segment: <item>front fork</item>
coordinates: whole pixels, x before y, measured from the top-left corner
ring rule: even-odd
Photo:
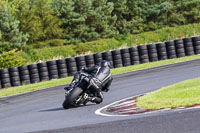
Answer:
[[[85,93],[79,97],[75,102],[76,104],[80,103],[78,104],[83,104],[88,98],[88,94],[86,93]]]

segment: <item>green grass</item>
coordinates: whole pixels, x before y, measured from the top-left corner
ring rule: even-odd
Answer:
[[[137,107],[141,107],[147,109],[159,109],[170,108],[185,107],[189,107],[195,105],[200,104],[200,78],[196,78],[194,79],[188,80],[172,85],[165,87],[162,88],[154,92],[148,94],[137,99],[136,102]]]
[[[46,81],[34,84],[20,86],[18,87],[14,87],[6,89],[4,89],[0,90],[0,97],[2,97],[17,94],[32,91],[49,87],[51,87],[64,84],[70,83],[72,79],[72,77],[68,77],[66,78],[58,79],[56,80]],[[148,63],[137,65],[130,66],[126,67],[116,68],[117,69],[112,69],[111,72],[113,75],[122,73],[132,71],[143,69],[145,69],[153,67],[160,66],[168,64],[176,63],[186,61],[197,59],[200,59],[200,55],[193,55],[195,56],[190,56],[186,57],[173,59],[160,61]]]
[[[68,83],[70,83],[72,79],[72,77],[66,77],[68,78],[64,78],[55,80],[45,81],[33,84],[18,86],[20,87],[13,87],[5,89],[0,90],[0,97],[8,96],[11,95],[18,94],[26,92],[28,92],[32,91],[46,88],[60,85]]]
[[[102,39],[94,41],[84,43],[80,43],[75,45],[71,45],[55,47],[46,47],[38,49],[32,49],[32,51],[22,52],[21,56],[29,61],[29,63],[33,62],[37,62],[41,60],[44,61],[48,60],[57,59],[75,56],[81,55],[88,54],[96,53],[110,50],[124,48],[132,46],[136,46],[144,44],[149,44],[153,43],[166,41],[171,40],[188,37],[199,35],[200,35],[200,23],[196,23],[194,24],[190,24],[181,26],[171,27],[166,27],[158,30],[136,34],[130,35],[132,34],[124,35],[119,35],[112,38],[106,39]]]

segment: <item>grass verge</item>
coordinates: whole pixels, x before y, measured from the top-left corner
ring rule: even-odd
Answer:
[[[75,45],[73,44],[64,46],[50,47],[37,48],[31,49],[29,46],[29,50],[24,50],[20,56],[24,57],[28,62],[29,60],[28,64],[34,62],[45,61],[55,59],[59,59],[63,58],[76,56],[101,52],[116,49],[118,49],[145,44],[149,44],[158,42],[162,42],[170,40],[178,39],[188,37],[200,35],[200,23],[193,23],[195,24],[191,24],[173,27],[167,27],[153,31],[138,33],[140,34],[121,34],[112,38],[106,39],[102,39],[94,41],[82,43],[79,43]]]
[[[140,107],[147,109],[157,109],[172,108],[183,107],[187,107],[195,105],[200,104],[200,78],[196,78],[194,79],[188,80],[172,85],[165,87],[162,88],[154,92],[148,94],[137,99],[136,104],[139,108]]]
[[[25,85],[17,87],[14,87],[6,89],[1,89],[0,92],[0,97],[2,97],[17,94],[32,91],[45,88],[51,87],[64,84],[70,83],[72,79],[72,77],[68,77],[66,78],[58,79],[56,80],[46,81],[34,84]],[[191,56],[180,58],[172,59],[160,61],[148,63],[136,65],[125,67],[118,68],[110,70],[113,75],[122,73],[132,71],[144,69],[153,67],[165,65],[175,63],[187,61],[196,59],[200,59],[200,55],[193,55],[195,56]]]

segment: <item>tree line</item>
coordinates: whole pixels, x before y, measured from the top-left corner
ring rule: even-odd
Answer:
[[[40,48],[46,46],[52,46],[74,44],[81,42],[86,42],[101,39],[113,37],[120,34],[134,34],[159,29],[168,26],[174,26],[200,22],[200,0],[124,0],[0,0],[0,54],[6,51],[16,48],[20,49],[30,47]]]

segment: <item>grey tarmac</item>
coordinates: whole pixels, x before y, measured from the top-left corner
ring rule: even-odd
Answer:
[[[66,85],[58,86],[25,94],[3,98],[0,98],[0,133],[13,133],[34,132],[47,133],[45,132],[53,133],[57,132],[76,133],[98,133],[105,132],[109,133],[113,132],[118,133],[128,133],[133,132],[138,133],[142,133],[146,132],[151,133],[199,133],[200,129],[199,125],[200,121],[200,109],[196,109],[180,111],[167,111],[155,113],[141,114],[126,116],[109,117],[97,115],[94,113],[96,110],[116,101],[129,97],[150,92],[158,89],[161,87],[166,86],[185,80],[200,77],[200,59],[191,61],[169,65],[148,69],[125,73],[123,74],[115,75],[110,91],[108,93],[104,93],[104,99],[103,103],[97,105],[95,104],[90,104],[76,108],[65,110],[62,107],[62,103],[64,99],[64,92],[63,87]]]

